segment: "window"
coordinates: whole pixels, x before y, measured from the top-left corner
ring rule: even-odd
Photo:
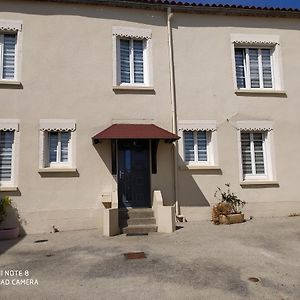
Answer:
[[[0,84],[19,84],[20,78],[21,62],[21,58],[22,32],[22,21],[4,20],[0,20]]]
[[[6,191],[7,188],[12,189],[10,188],[16,189],[17,187],[18,168],[19,140],[19,120],[11,119],[0,119],[0,191]]]
[[[274,82],[273,59],[273,48],[241,48],[235,47],[235,60],[236,74],[237,88],[239,89],[243,88],[250,89],[254,88],[259,89],[274,89]]]
[[[265,142],[266,132],[241,132],[241,141],[242,163],[243,175],[244,179],[254,177],[258,177],[267,178],[266,154],[266,149]]]
[[[49,145],[48,152],[49,158],[48,156],[49,165],[63,164],[67,164],[69,163],[70,155],[70,145],[71,133],[69,132],[50,132],[48,133],[49,139],[48,145]]]
[[[4,33],[0,34],[0,62],[1,66],[0,71],[0,80],[15,80],[16,78],[16,45],[17,35],[15,34]]]
[[[210,134],[208,131],[185,131],[183,132],[184,140],[184,158],[185,162],[190,163],[208,163],[209,161],[209,152]]]
[[[120,49],[119,55],[120,63],[120,83],[131,84],[145,84],[144,77],[144,46],[145,42],[144,40],[128,39],[120,39],[120,45],[119,49]]]
[[[151,40],[152,35],[151,30],[138,28],[113,27],[113,48],[115,53],[113,62],[114,78],[114,89],[122,88],[126,89],[135,88],[151,88],[152,82],[151,52],[152,47]]]
[[[55,170],[59,169],[59,171],[70,170],[75,170],[75,149],[76,127],[75,120],[71,120],[67,119],[63,120],[48,119],[44,119],[40,121],[40,162],[39,167],[41,172],[49,170]]]
[[[179,120],[178,125],[179,134],[181,137],[179,144],[179,153],[182,158],[181,168],[186,169],[203,168],[208,169],[206,168],[218,169],[217,133],[216,121],[212,120]]]
[[[262,181],[263,182],[267,181],[272,182],[276,178],[274,156],[273,151],[273,125],[271,121],[238,121],[237,123],[240,157],[240,178],[242,183]]]
[[[12,176],[13,170],[12,166],[13,162],[13,156],[14,136],[14,132],[12,131],[5,131],[1,130],[0,133],[0,182],[6,184],[4,183],[8,183],[12,182]]]

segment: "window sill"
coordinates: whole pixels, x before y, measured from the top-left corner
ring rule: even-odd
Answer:
[[[279,187],[279,182],[277,181],[260,180],[254,181],[256,180],[247,180],[249,181],[244,181],[239,184],[243,187],[244,185],[245,187],[252,186],[274,186]]]
[[[5,186],[7,187],[2,186],[1,188],[0,186],[0,192],[11,192],[18,191],[18,187],[13,187]]]
[[[22,87],[22,83],[20,81],[10,80],[0,80],[0,88],[1,86],[3,87],[10,86],[16,88],[20,88]]]
[[[258,95],[265,96],[263,95],[276,96],[281,96],[286,97],[286,92],[282,90],[276,90],[258,89],[238,89],[234,91],[237,96],[241,96],[246,95],[244,96],[251,95],[255,95],[260,96]]]
[[[221,170],[221,167],[220,166],[204,165],[183,165],[179,166],[179,169],[182,170]]]
[[[128,91],[132,90],[141,91],[154,91],[154,87],[152,86],[137,86],[131,85],[125,86],[121,85],[119,86],[113,86],[113,90],[118,91]]]
[[[51,167],[47,168],[43,168],[38,170],[39,173],[75,173],[77,172],[77,168],[54,168]]]

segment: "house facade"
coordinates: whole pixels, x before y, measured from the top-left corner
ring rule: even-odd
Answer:
[[[300,131],[298,93],[299,95],[298,72],[300,68],[299,50],[300,44],[300,11],[237,7],[196,6],[152,1],[84,1],[0,1],[0,102],[0,195],[12,197],[20,213],[26,233],[50,232],[54,226],[60,230],[102,228],[106,209],[150,208],[154,206],[154,190],[162,196],[163,206],[176,208],[176,214],[189,220],[209,220],[212,205],[217,201],[214,196],[217,187],[229,182],[239,197],[247,202],[246,215],[257,217],[285,216],[300,211],[297,182],[300,175],[298,150],[300,146],[297,136]]]

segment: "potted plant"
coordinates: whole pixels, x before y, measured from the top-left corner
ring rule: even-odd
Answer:
[[[241,211],[241,208],[247,203],[239,199],[230,189],[230,184],[225,184],[228,190],[223,191],[218,187],[214,195],[219,201],[214,207],[213,205],[212,214],[212,221],[216,224],[231,224],[244,222],[244,215]]]
[[[13,206],[12,200],[7,196],[6,196],[1,199],[0,200],[0,240],[4,240],[17,238],[19,235],[19,225],[18,221],[19,217],[17,209]]]

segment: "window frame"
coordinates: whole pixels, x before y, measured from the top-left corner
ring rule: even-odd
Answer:
[[[11,177],[9,181],[1,181],[1,178],[0,181],[0,185],[1,187],[8,186],[6,187],[13,186],[15,174],[14,175],[15,169],[14,171],[15,159],[15,131],[13,130],[6,131],[0,129],[0,133],[3,131],[4,132],[12,132],[13,134],[12,150],[11,159]],[[1,139],[1,135],[0,135],[0,139]]]
[[[39,154],[39,172],[71,172],[76,171],[76,121],[73,119],[40,119],[40,131]],[[59,133],[66,132],[70,132],[70,137],[68,151],[68,162],[50,162],[49,153],[49,132],[55,132]]]
[[[118,76],[118,85],[121,86],[147,86],[148,84],[148,65],[147,52],[148,54],[147,47],[147,39],[129,38],[118,37],[117,40],[117,54]],[[143,43],[143,83],[138,83],[134,82],[134,47],[133,45],[134,41],[142,41]],[[130,81],[129,83],[123,82],[121,82],[121,48],[120,46],[121,40],[128,40],[129,42],[129,51],[130,77]]]
[[[152,54],[152,33],[150,29],[137,28],[131,27],[121,27],[115,26],[112,28],[113,60],[113,90],[123,89],[127,90],[134,89],[138,89],[153,90],[153,77]],[[134,79],[129,83],[121,82],[120,52],[120,39],[135,40],[143,40],[143,71],[144,83],[134,83]],[[132,79],[134,76],[134,72],[132,71],[130,75]],[[131,64],[131,71],[134,70],[133,64]],[[133,46],[131,49],[133,50]]]
[[[46,134],[45,138],[47,138],[47,143],[46,141],[45,146],[47,146],[47,149],[45,149],[47,159],[46,164],[49,167],[66,167],[71,166],[72,158],[72,143],[71,138],[72,140],[72,135],[71,131],[47,131]],[[61,134],[67,132],[71,133],[70,134],[70,138],[68,146],[68,161],[66,162],[62,162],[61,159]],[[58,140],[56,158],[56,162],[50,162],[50,134],[55,132],[58,136]]]
[[[218,148],[217,125],[215,120],[178,120],[178,134],[180,138],[178,145],[179,154],[181,158],[179,165],[179,167],[185,170],[188,169],[210,169],[215,170],[220,169],[219,164]],[[184,131],[205,131],[207,135],[207,161],[190,161],[192,162],[185,161],[185,151]]]
[[[254,182],[261,183],[276,182],[275,154],[274,143],[274,134],[273,125],[271,121],[237,121],[237,136],[238,158],[238,165],[240,177],[240,184]],[[244,176],[242,155],[241,134],[242,132],[253,133],[264,133],[264,157],[265,175],[250,175]]]
[[[280,39],[278,35],[251,34],[239,33],[231,33],[231,47],[232,77],[234,90],[237,95],[241,95],[251,93],[255,93],[258,95],[263,95],[266,93],[282,94],[285,95],[284,86],[283,73],[282,60]],[[237,84],[235,52],[235,48],[247,48],[272,49],[272,88],[264,88],[262,83],[262,87],[258,88],[252,88],[247,82],[245,88],[238,88]],[[245,76],[247,81],[251,80],[249,76]]]
[[[192,130],[194,131],[188,130],[183,130],[183,156],[185,164],[190,165],[203,165],[207,166],[210,165],[214,165],[213,157],[212,152],[212,141],[211,143],[212,136],[212,132],[207,130],[201,130],[203,131],[197,130]],[[185,158],[185,132],[193,132],[193,136],[194,150],[193,148],[194,156],[194,161],[186,161]],[[206,150],[207,160],[205,161],[200,161],[198,155],[198,149],[197,136],[198,132],[205,132],[206,136]]]
[[[20,84],[21,78],[21,70],[22,54],[23,32],[22,28],[23,26],[22,21],[6,20],[0,20],[0,28],[1,26],[0,35],[0,84]],[[4,34],[12,34],[16,35],[15,56],[15,61],[14,78],[10,79],[6,79],[2,78],[3,70],[3,47],[2,45],[4,44],[3,40]]]
[[[18,47],[17,42],[18,44],[18,34],[15,32],[10,32],[0,31],[0,81],[8,81],[6,82],[16,81],[17,79],[18,70],[17,66],[18,62],[17,56],[18,58],[18,50],[17,52]],[[16,39],[15,48],[14,67],[14,77],[12,78],[3,78],[4,67],[3,63],[4,53],[4,48],[5,46],[4,41],[4,36],[7,35],[15,35]]]
[[[246,131],[242,130],[241,132],[240,130],[240,136],[244,133],[249,133],[250,135],[250,147],[251,161],[251,165],[252,173],[250,174],[245,174],[243,168],[243,158],[241,157],[242,166],[243,178],[244,181],[251,180],[267,180],[269,175],[268,161],[267,142],[267,138],[268,132],[264,131]],[[253,136],[256,132],[262,134],[262,143],[264,159],[263,164],[264,162],[264,174],[256,174],[255,159],[254,139]],[[242,147],[242,136],[241,138],[240,146],[241,148],[241,156],[243,152]]]
[[[276,84],[276,80],[274,68],[274,57],[275,47],[270,46],[244,45],[235,45],[234,48],[234,55],[236,49],[245,49],[245,54],[243,58],[244,62],[245,85],[245,87],[237,87],[236,61],[234,56],[235,76],[235,80],[236,88],[239,90],[268,90],[272,91],[275,90]],[[257,49],[258,51],[258,59],[259,75],[259,79],[260,87],[251,87],[250,63],[249,54],[249,50],[252,49]],[[264,87],[263,68],[262,61],[262,57],[261,50],[264,49],[270,50],[271,73],[272,75],[272,88]]]
[[[0,119],[0,131],[8,131],[13,132],[14,136],[13,135],[12,154],[11,175],[11,180],[9,181],[0,181],[0,191],[6,191],[17,190],[18,185],[19,165],[19,155],[20,139],[19,124],[19,120],[15,119]]]

